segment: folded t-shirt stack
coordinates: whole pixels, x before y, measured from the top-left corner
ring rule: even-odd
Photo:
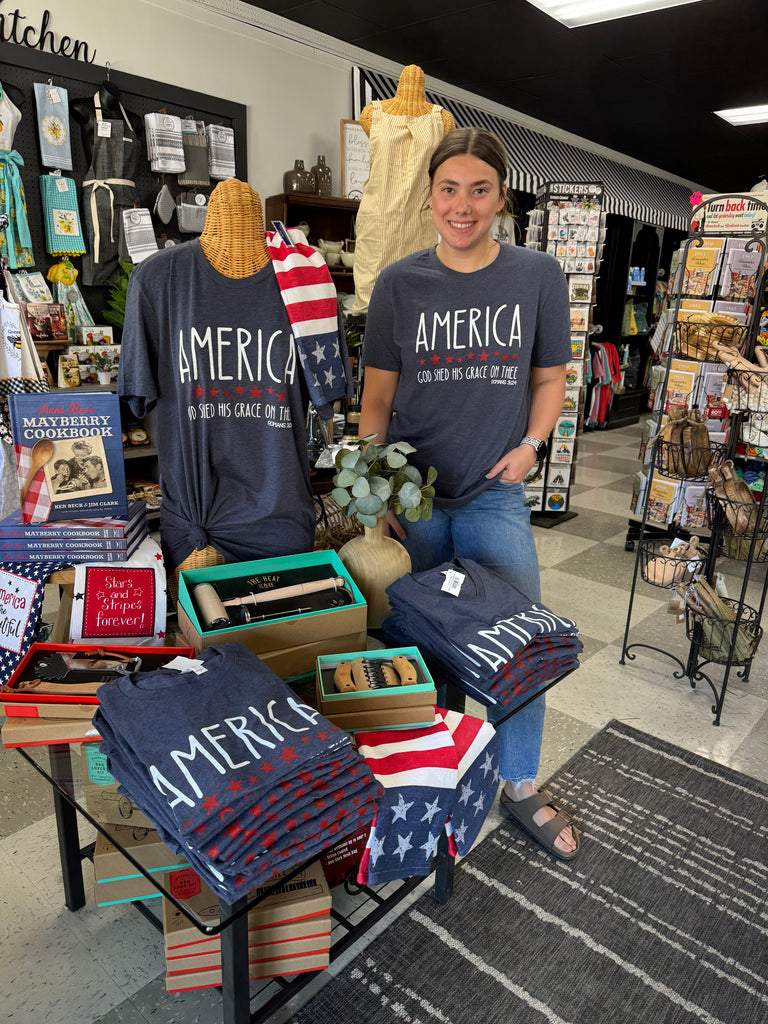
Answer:
[[[231,903],[271,877],[305,861],[347,835],[355,833],[372,819],[381,789],[355,749],[349,736],[302,702],[265,664],[240,644],[232,643],[205,649],[197,659],[197,670],[177,670],[171,667],[120,677],[105,684],[97,690],[101,705],[94,717],[110,771],[120,783],[119,791],[132,799],[154,824],[168,848],[186,857],[191,866],[220,895]]]
[[[509,712],[557,677],[576,667],[582,647],[575,622],[556,615],[540,603],[533,603],[494,572],[469,559],[456,558],[424,572],[405,575],[386,588],[393,614],[383,622],[382,630],[387,647],[417,644],[430,667],[444,680],[452,683],[485,706],[501,706]]]

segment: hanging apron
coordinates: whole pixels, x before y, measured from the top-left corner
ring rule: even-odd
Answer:
[[[118,268],[123,209],[134,206],[136,202],[135,174],[139,155],[139,142],[121,103],[122,119],[104,119],[98,92],[94,94],[95,119],[93,152],[90,166],[83,182],[83,216],[86,238],[89,249],[83,259],[83,285],[103,285],[109,283]],[[100,130],[100,125],[110,126]]]

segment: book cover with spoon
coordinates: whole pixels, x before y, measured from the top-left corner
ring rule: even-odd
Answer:
[[[126,492],[119,399],[111,392],[75,392],[68,390],[9,395],[9,405],[23,523],[36,523],[85,518],[126,517],[128,508]]]

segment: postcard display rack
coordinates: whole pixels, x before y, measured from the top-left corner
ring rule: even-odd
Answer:
[[[642,514],[620,664],[634,660],[641,649],[659,652],[680,666],[673,678],[687,678],[692,689],[703,681],[712,689],[714,724],[719,726],[731,670],[746,684],[762,635],[761,621],[768,587],[768,575],[752,605],[746,602],[752,565],[768,561],[768,511],[765,486],[753,494],[742,476],[746,458],[765,480],[768,436],[768,356],[757,342],[767,247],[768,203],[755,195],[731,194],[704,197],[692,212],[692,228],[680,251],[673,302],[657,328],[656,348],[667,365],[656,392],[652,428],[636,510]],[[683,627],[689,646],[686,663],[669,651],[641,642],[628,643],[638,573],[646,583],[670,590],[670,607]],[[743,578],[737,599],[718,594],[716,564],[720,556],[744,562]],[[737,300],[727,295],[748,264],[750,284]],[[685,297],[692,289],[702,297],[692,306]],[[713,669],[723,670],[719,683],[712,678]]]
[[[557,259],[567,277],[570,303],[571,359],[567,365],[566,390],[563,407],[549,440],[549,452],[546,462],[540,466],[535,477],[527,481],[526,492],[533,512],[560,513],[568,511],[570,487],[573,481],[578,436],[583,432],[586,368],[589,351],[588,337],[591,332],[592,307],[595,301],[595,285],[605,237],[604,189],[601,183],[544,183],[537,192],[535,208],[528,213],[525,247],[546,251]]]

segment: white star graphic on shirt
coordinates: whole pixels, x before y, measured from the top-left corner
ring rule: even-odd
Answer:
[[[492,770],[493,766],[493,758],[491,753],[486,753],[486,757],[482,767],[484,779],[487,775],[488,771]]]
[[[326,386],[332,386],[336,376],[331,369],[327,369],[329,370],[324,371],[325,375],[325,382]]]
[[[476,809],[475,812],[475,816],[479,812],[484,810],[484,795],[480,793],[480,795],[473,805]]]
[[[499,766],[497,765],[494,770],[493,775],[494,783],[498,783],[500,778],[500,773]]]
[[[412,835],[412,831],[407,837],[398,836],[398,846],[394,853],[400,855],[401,863],[402,863],[406,852],[412,848],[412,845],[410,841]]]
[[[461,827],[455,830],[455,838],[457,843],[464,843],[465,837],[466,832],[469,826],[462,820]]]
[[[374,836],[372,839],[370,849],[370,861],[375,866],[377,860],[384,852],[384,841],[379,839]]]
[[[425,813],[420,820],[421,821],[428,820],[431,826],[433,816],[439,812],[439,798],[435,798],[434,802],[431,804],[425,802]]]
[[[336,358],[340,358],[340,349],[338,340],[334,342],[334,349],[333,356]]]
[[[459,802],[467,805],[470,797],[475,792],[471,787],[471,783],[462,784],[462,793]]]
[[[405,803],[401,792],[399,795],[399,800],[397,806],[391,808],[393,813],[393,822],[399,819],[406,820],[408,812],[413,805],[413,802]]]
[[[323,361],[325,358],[325,346],[320,346],[317,341],[315,350],[313,350],[311,354],[315,357],[317,362]]]
[[[302,365],[306,364],[307,357],[303,349],[299,348],[298,351],[300,361]]]
[[[421,849],[425,851],[426,859],[430,859],[432,857],[439,838],[439,833],[433,836],[431,832],[429,832],[427,841],[419,847]]]
[[[320,387],[319,381],[316,374],[313,374],[313,383],[314,387],[319,389]]]

